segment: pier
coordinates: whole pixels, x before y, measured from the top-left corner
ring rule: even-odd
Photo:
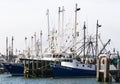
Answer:
[[[53,76],[53,75],[50,68],[50,63],[52,63],[52,61],[41,60],[35,59],[21,59],[21,60],[24,65],[24,77],[27,78],[31,78],[44,77],[49,77]]]
[[[120,61],[119,57],[117,58],[112,59],[112,60],[108,57],[104,55],[103,55],[97,58],[97,73],[96,80],[99,82],[112,82],[112,79],[116,80],[114,81],[116,82],[120,82]]]

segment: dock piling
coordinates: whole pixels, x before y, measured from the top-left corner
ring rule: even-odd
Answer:
[[[96,80],[99,82],[112,82],[112,77],[115,81],[116,82],[120,82],[120,62],[118,58],[117,67],[112,63],[110,61],[112,60],[106,56],[102,56],[98,58],[97,59],[97,73]],[[112,69],[109,67],[113,66],[115,66],[113,67],[117,69]]]

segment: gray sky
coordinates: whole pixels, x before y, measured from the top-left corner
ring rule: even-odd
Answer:
[[[86,21],[88,29],[88,30],[91,34],[94,33],[95,33],[96,24],[96,20],[98,19],[100,24],[102,24],[102,26],[99,30],[101,34],[101,36],[104,42],[106,42],[109,38],[112,39],[112,46],[120,50],[120,41],[119,37],[120,33],[120,9],[120,1],[118,0],[0,0],[0,45],[0,52],[4,53],[5,51],[5,39],[7,35],[10,41],[11,39],[11,37],[14,36],[14,48],[23,49],[25,48],[24,44],[24,40],[25,36],[29,38],[36,32],[38,35],[41,29],[42,31],[43,29],[44,41],[46,40],[45,37],[47,33],[47,23],[46,10],[49,9],[50,11],[50,23],[51,27],[55,27],[57,26],[56,23],[58,17],[57,13],[59,5],[60,7],[64,6],[65,8],[65,24],[70,23],[72,23],[73,25],[74,19],[74,14],[75,4],[78,3],[78,7],[82,8],[78,14],[78,30],[82,30],[84,20],[85,21]]]

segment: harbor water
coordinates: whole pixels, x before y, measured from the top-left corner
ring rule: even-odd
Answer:
[[[31,78],[17,77],[13,77],[8,74],[0,74],[0,84],[110,84],[108,83],[97,82],[95,78]],[[118,83],[112,82],[111,84],[120,84]]]

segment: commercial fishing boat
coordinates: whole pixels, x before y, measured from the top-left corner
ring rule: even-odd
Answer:
[[[4,62],[6,63],[2,63],[3,68],[8,72],[11,72],[9,73],[13,76],[23,76],[24,74],[24,67],[23,63],[16,63]],[[52,62],[57,61],[55,62],[59,61],[58,62],[65,59],[66,57],[66,59],[71,57],[68,57],[70,56],[65,53],[60,53],[62,54],[58,53],[53,53],[55,54],[44,54],[43,57],[39,58],[41,61],[47,61]],[[25,58],[23,58],[19,60],[24,60]],[[35,58],[31,60],[35,60],[34,59],[36,60],[37,59]],[[26,59],[27,59],[28,58],[26,58]],[[30,59],[29,58],[29,60],[30,60]],[[48,63],[48,65],[49,65],[49,64]]]
[[[11,54],[5,57],[8,57],[8,60],[6,62],[2,62],[1,64],[5,71],[11,74],[11,76],[23,76],[24,74],[24,65],[20,62],[20,58],[24,57],[24,54],[20,53],[22,54],[15,55]]]
[[[63,78],[68,77],[95,77],[96,75],[96,68],[95,70],[96,65],[91,63],[92,64],[89,64],[85,63],[87,64],[81,63],[77,60],[75,59],[69,59],[68,61],[68,59],[60,62],[62,63],[60,65],[56,64],[51,64],[51,66],[53,73],[54,77],[65,77]]]
[[[51,68],[54,76],[56,78],[64,78],[73,77],[71,78],[76,77],[96,77],[96,69],[97,71],[96,66],[97,66],[95,62],[95,59],[90,58],[89,60],[88,58],[88,62],[84,63],[83,64],[80,60],[74,59],[66,59],[62,61],[61,60],[61,64],[51,64]],[[111,59],[111,61],[113,61],[113,64],[110,65],[110,70],[116,70],[117,69],[115,65],[116,62],[114,64],[114,60],[115,61],[117,60]],[[105,57],[109,58],[109,55],[105,54],[102,54],[98,57]],[[101,63],[103,64],[100,66],[102,70],[103,68],[104,70],[104,63],[102,59]],[[114,56],[113,56],[114,58],[116,57]]]
[[[19,63],[9,63],[5,62],[7,63],[2,63],[4,69],[8,72],[13,76],[23,76],[24,74],[24,65]]]

